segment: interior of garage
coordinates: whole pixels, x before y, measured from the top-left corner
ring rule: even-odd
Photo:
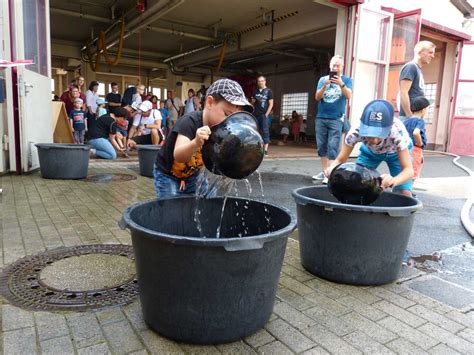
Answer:
[[[256,87],[256,76],[266,75],[268,85],[274,92],[274,106],[272,131],[274,135],[279,133],[279,120],[294,109],[308,118],[308,134],[314,135],[314,117],[316,105],[314,98],[315,86],[319,77],[328,71],[328,63],[335,50],[338,10],[322,1],[298,0],[266,0],[257,2],[249,0],[218,2],[211,0],[192,1],[180,0],[76,0],[72,1],[50,0],[51,50],[54,86],[53,93],[59,95],[66,90],[69,82],[78,75],[84,76],[87,83],[97,79],[101,84],[99,94],[107,95],[110,82],[118,82],[121,92],[128,86],[143,82],[158,98],[165,98],[166,90],[177,90],[178,96],[184,97],[189,88],[199,89],[202,84],[208,86],[213,80],[225,76],[240,81],[248,97]]]

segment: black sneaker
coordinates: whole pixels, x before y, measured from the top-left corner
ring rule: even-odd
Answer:
[[[266,149],[264,152],[265,157],[266,156],[268,156],[268,152]]]

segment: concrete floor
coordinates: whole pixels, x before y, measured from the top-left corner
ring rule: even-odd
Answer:
[[[299,245],[296,234],[289,239],[273,314],[266,326],[256,334],[235,343],[213,346],[196,346],[170,341],[149,330],[144,322],[138,301],[126,306],[86,312],[33,312],[22,310],[1,299],[1,331],[0,351],[6,354],[82,354],[115,353],[119,354],[202,353],[259,353],[270,354],[303,353],[308,354],[347,353],[440,353],[445,354],[474,353],[474,299],[471,240],[459,223],[459,211],[467,190],[472,184],[463,172],[451,166],[450,159],[440,156],[427,157],[424,178],[420,179],[417,192],[426,207],[416,217],[409,249],[412,254],[430,254],[436,251],[443,255],[441,263],[424,264],[425,268],[403,267],[401,277],[396,283],[375,287],[358,287],[333,283],[314,276],[304,270],[299,261]],[[134,181],[99,183],[76,181],[45,180],[37,173],[21,176],[9,175],[1,177],[1,250],[0,265],[5,266],[24,256],[61,246],[97,243],[130,243],[130,233],[118,228],[117,223],[124,209],[132,203],[154,197],[152,180],[141,176]],[[312,184],[311,176],[319,171],[312,147],[293,150],[282,146],[286,153],[281,158],[274,148],[260,169],[264,195],[255,181],[253,196],[294,210],[294,203],[290,193],[293,188]],[[91,161],[90,174],[115,173],[137,174],[138,165],[134,158],[115,162]]]

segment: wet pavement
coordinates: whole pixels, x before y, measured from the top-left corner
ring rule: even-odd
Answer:
[[[440,353],[445,354],[474,353],[474,256],[472,240],[460,224],[459,216],[468,188],[473,184],[464,172],[451,164],[451,157],[427,156],[423,178],[416,184],[418,197],[424,204],[424,210],[417,214],[408,249],[417,265],[403,266],[401,278],[395,283],[377,287],[359,287],[337,284],[315,277],[304,270],[299,262],[299,246],[297,232],[289,239],[273,315],[265,327],[254,335],[234,343],[214,346],[196,346],[178,343],[163,338],[148,329],[142,318],[139,300],[129,305],[84,312],[33,312],[20,309],[1,299],[1,319],[2,329],[0,351],[6,354],[32,354],[36,353],[75,354],[118,353],[122,354],[199,353],[256,353],[273,354],[296,353],[320,354],[331,353]],[[42,180],[38,173],[21,176],[9,175],[1,177],[1,229],[2,237],[0,265],[4,267],[24,256],[63,246],[103,243],[131,243],[129,232],[121,230],[117,225],[123,211],[129,204],[154,197],[152,179],[138,176],[138,163],[132,159],[115,162],[91,162],[89,175],[130,174],[138,179],[125,181],[108,177],[105,182]],[[252,178],[252,196],[296,211],[290,191],[297,187],[312,185],[311,176],[319,172],[319,163],[308,148],[301,152],[289,151],[277,159],[277,152],[272,150],[260,169],[264,196],[257,177]],[[466,164],[474,162],[471,158],[463,159]],[[415,257],[435,253],[435,257]],[[242,188],[241,197],[249,191]],[[300,154],[299,160],[291,157]]]

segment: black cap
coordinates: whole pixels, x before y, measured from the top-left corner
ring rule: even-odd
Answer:
[[[410,109],[413,112],[417,112],[422,110],[430,105],[430,104],[429,100],[422,96],[420,96],[411,100]]]

